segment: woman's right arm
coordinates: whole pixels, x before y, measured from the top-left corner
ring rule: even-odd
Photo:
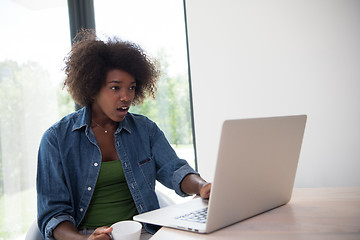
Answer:
[[[75,226],[75,221],[71,215],[72,211],[70,195],[67,186],[65,185],[63,169],[60,154],[57,137],[53,129],[50,129],[45,132],[40,143],[38,158],[37,181],[37,191],[38,223],[40,230],[43,234],[45,239],[52,239],[53,231],[58,225],[65,221],[70,222]]]
[[[89,236],[81,235],[71,222],[66,221],[61,223],[54,229],[53,234],[56,240],[66,240],[70,239],[75,240],[109,240],[111,239],[109,235],[108,235],[112,230],[112,228],[106,227],[102,227],[98,228]]]
[[[105,227],[101,227],[95,230],[94,233],[89,236],[81,235],[75,227],[75,221],[72,215],[73,210],[71,204],[70,194],[64,180],[65,179],[60,154],[60,150],[57,137],[53,129],[50,128],[43,136],[40,144],[38,158],[37,184],[38,214],[38,225],[44,234],[45,239],[68,240],[71,239],[78,240],[107,240],[111,238],[108,234],[112,231],[112,228]]]

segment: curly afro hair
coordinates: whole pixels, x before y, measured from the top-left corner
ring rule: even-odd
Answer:
[[[139,45],[128,41],[123,41],[115,37],[109,39],[105,42],[97,38],[94,30],[83,30],[76,36],[71,50],[64,60],[66,65],[64,69],[66,76],[64,84],[74,101],[81,106],[87,106],[92,104],[94,98],[105,83],[107,72],[114,69],[122,70],[128,73],[134,77],[136,81],[136,86],[135,97],[133,103],[135,105],[143,102],[146,97],[151,96],[155,99],[156,91],[156,83],[159,77],[160,73],[156,64],[144,51]]]

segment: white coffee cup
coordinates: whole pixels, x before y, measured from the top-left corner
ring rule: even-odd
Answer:
[[[140,238],[141,231],[142,227],[141,223],[134,221],[129,221],[121,221],[116,223],[111,226],[113,229],[111,233],[112,237],[112,239],[117,240],[139,240]]]

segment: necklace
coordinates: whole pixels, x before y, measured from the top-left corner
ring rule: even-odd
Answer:
[[[103,129],[105,134],[108,133],[108,130],[107,130],[100,125],[96,122],[93,120],[92,120],[94,123],[102,129]]]

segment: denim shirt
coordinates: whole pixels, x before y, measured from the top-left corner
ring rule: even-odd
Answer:
[[[68,115],[48,129],[44,134],[40,144],[38,156],[37,185],[38,225],[45,239],[53,239],[53,231],[57,225],[64,221],[71,221],[77,228],[84,216],[91,200],[101,165],[101,152],[90,125],[91,119],[91,107],[84,107],[78,111]],[[179,158],[166,139],[163,133],[154,122],[141,115],[128,113],[123,121],[119,123],[117,130],[114,134],[116,150],[121,161],[126,180],[138,212],[142,213],[159,208],[159,204],[155,192],[155,185],[156,179],[167,187],[173,189],[179,196],[187,196],[180,188],[180,184],[184,177],[191,173],[197,174],[188,164],[185,160]],[[156,226],[145,224],[146,230],[153,233],[158,229]]]

